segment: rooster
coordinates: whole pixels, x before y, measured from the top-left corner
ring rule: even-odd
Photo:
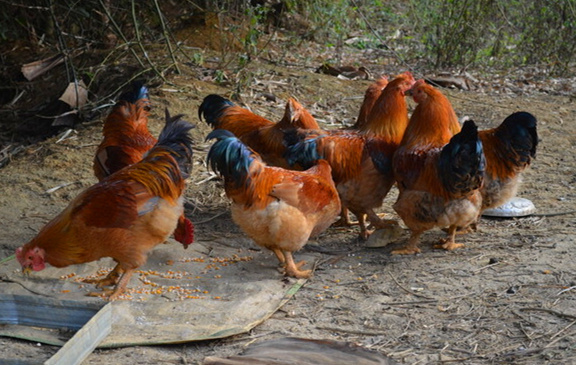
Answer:
[[[132,90],[122,94],[105,120],[103,128],[103,140],[98,147],[94,158],[93,167],[94,172],[99,181],[119,170],[140,161],[143,157],[157,142],[156,138],[152,136],[148,129],[149,92],[146,86],[138,82],[132,85]],[[179,218],[177,228],[174,233],[174,237],[186,248],[194,241],[194,227],[191,221],[183,215]]]
[[[112,257],[118,264],[107,277],[96,282],[99,287],[116,284],[114,290],[105,292],[109,300],[115,300],[123,293],[134,271],[146,262],[148,253],[157,245],[165,241],[175,229],[179,218],[183,212],[183,194],[192,156],[191,138],[188,134],[193,125],[181,120],[181,116],[170,117],[166,111],[166,125],[160,135],[157,143],[141,161],[120,170],[80,193],[60,214],[53,219],[29,242],[15,251],[24,273],[43,270],[47,263],[58,268],[99,260],[104,257]]]
[[[451,117],[455,114],[449,101],[441,92],[420,79],[412,89],[414,99],[418,104],[413,114],[401,144],[393,158],[394,175],[398,183],[399,195],[393,207],[411,231],[411,235],[407,244],[404,248],[391,252],[395,254],[411,254],[420,252],[418,245],[422,233],[435,227],[448,227],[448,238],[435,247],[452,250],[464,245],[455,243],[455,234],[458,227],[466,226],[475,221],[481,209],[482,200],[479,188],[482,186],[485,162],[482,146],[476,126],[473,121],[467,121],[459,133],[453,134],[454,121]]]
[[[313,116],[298,102],[292,98],[288,100],[283,117],[278,123],[274,123],[253,113],[248,110],[235,105],[230,101],[220,96],[212,94],[205,98],[199,109],[199,119],[203,115],[207,123],[215,129],[224,129],[230,131],[245,144],[259,154],[265,163],[285,168],[289,167],[284,157],[286,148],[283,142],[285,131],[297,128],[306,129],[319,129],[319,126]]]
[[[206,139],[217,139],[208,152],[208,162],[212,169],[223,177],[227,196],[232,202],[231,211],[233,220],[241,229],[259,245],[273,251],[279,261],[285,268],[285,275],[300,278],[310,277],[312,270],[300,270],[304,262],[294,263],[293,253],[303,247],[311,236],[315,236],[327,229],[337,217],[340,210],[340,201],[331,176],[330,165],[321,159],[317,165],[305,171],[296,171],[267,166],[257,154],[246,146],[230,132],[225,130],[213,130]]]
[[[287,159],[290,164],[298,163],[306,168],[320,159],[326,159],[332,168],[332,174],[344,208],[341,223],[347,223],[347,208],[358,218],[361,239],[367,239],[370,233],[366,227],[365,214],[375,228],[386,228],[397,222],[390,220],[382,220],[373,210],[381,206],[385,197],[395,182],[392,170],[392,157],[403,136],[409,120],[404,92],[411,88],[415,81],[411,73],[404,73],[389,82],[375,103],[362,127],[364,131],[344,131],[340,130],[324,131],[300,131],[287,134],[285,139],[288,146]]]

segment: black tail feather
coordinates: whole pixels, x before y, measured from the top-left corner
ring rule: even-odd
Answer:
[[[247,180],[249,170],[252,163],[255,159],[259,159],[255,153],[246,146],[232,133],[226,130],[216,129],[206,136],[206,140],[217,139],[208,152],[207,161],[212,170],[218,173],[228,181],[232,181],[237,184],[241,184]]]
[[[182,119],[183,115],[170,116],[168,109],[166,109],[166,124],[159,136],[156,146],[162,146],[168,148],[173,151],[181,172],[184,178],[188,177],[190,172],[193,153],[192,146],[192,139],[190,133],[188,132],[196,126]]]
[[[309,168],[316,164],[318,160],[324,158],[324,156],[320,155],[318,149],[317,140],[323,137],[323,135],[314,135],[310,134],[310,136],[301,135],[296,138],[292,139],[292,136],[286,137],[292,140],[287,144],[287,148],[284,154],[284,157],[290,166],[296,166],[298,165],[305,169]]]
[[[149,89],[145,86],[144,82],[139,80],[140,81],[135,81],[131,83],[130,89],[121,94],[118,100],[121,101],[126,101],[134,105],[138,100],[142,100],[144,99],[149,100]]]
[[[438,168],[440,177],[446,190],[453,194],[465,194],[482,186],[483,178],[485,167],[485,159],[482,144],[479,138],[476,124],[470,120],[465,122],[460,133],[453,136],[448,144],[444,146],[441,152]]]

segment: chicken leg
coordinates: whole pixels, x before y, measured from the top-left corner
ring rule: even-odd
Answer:
[[[420,248],[418,248],[419,240],[420,235],[424,232],[422,231],[412,231],[412,232],[407,244],[402,248],[397,250],[392,251],[391,254],[396,255],[400,254],[403,255],[416,254],[421,252]]]
[[[135,270],[136,269],[132,268],[124,271],[124,272],[121,276],[112,294],[109,295],[108,300],[111,301],[118,299],[120,295],[124,293],[126,289],[126,287],[131,278],[131,277]]]
[[[278,266],[282,267],[285,267],[286,264],[286,260],[283,252],[278,248],[273,248],[272,250],[276,256],[279,261],[280,265]]]

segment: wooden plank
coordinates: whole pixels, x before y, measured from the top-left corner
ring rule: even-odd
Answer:
[[[108,303],[81,328],[60,350],[43,364],[48,365],[67,364],[74,365],[82,363],[89,355],[112,330],[112,303]]]

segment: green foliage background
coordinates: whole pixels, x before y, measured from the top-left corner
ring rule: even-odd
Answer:
[[[170,37],[165,28],[179,27],[188,17],[210,11],[244,18],[249,31],[242,35],[245,61],[258,54],[261,46],[259,39],[273,27],[283,27],[280,20],[284,17],[296,16],[307,21],[307,29],[297,35],[333,47],[381,48],[393,51],[404,63],[425,65],[429,68],[454,67],[458,68],[487,67],[505,68],[532,65],[542,67],[554,74],[573,73],[576,38],[576,0],[334,0],[312,0],[308,1],[286,0],[234,0],[230,1],[174,0],[169,2],[125,0],[1,0],[0,5],[0,42],[26,40],[55,48],[98,47],[105,43],[105,32],[121,33],[127,42],[145,39],[156,43]],[[162,12],[167,4],[180,10],[177,14]],[[358,41],[346,45],[346,40],[356,36]],[[166,27],[162,28],[162,20],[166,21]]]

